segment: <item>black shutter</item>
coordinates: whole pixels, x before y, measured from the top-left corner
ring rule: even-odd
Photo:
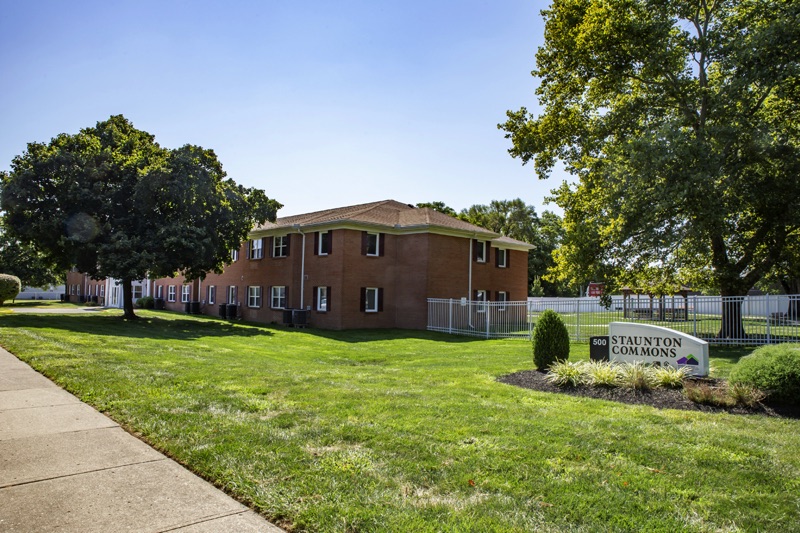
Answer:
[[[384,256],[385,250],[385,236],[387,236],[383,233],[379,233],[379,254],[380,256]]]
[[[495,291],[495,301],[499,301],[500,299],[500,291]]]
[[[367,288],[363,287],[360,290],[360,311],[365,313],[366,309],[366,289]]]
[[[249,259],[251,256],[251,250],[252,240],[248,239],[247,244],[247,258]]]
[[[495,254],[495,265],[496,267],[500,267],[500,257],[501,249],[497,248]]]
[[[368,245],[368,238],[369,240],[368,234],[366,231],[362,231],[361,248],[361,255],[367,255]]]
[[[268,298],[271,301],[267,302],[267,307],[272,308],[272,301],[271,297],[272,293],[272,286],[268,286],[267,289]]]
[[[331,288],[329,285],[327,288],[326,286],[327,292],[327,300],[326,311],[330,311],[331,309],[331,304],[332,300],[331,293]]]
[[[473,245],[473,250],[472,248],[473,255],[472,259],[474,260],[472,261],[477,261],[478,255],[478,244],[479,244],[477,239],[473,239],[472,241]]]
[[[488,264],[490,264],[491,252],[491,241],[485,241],[484,261]]]
[[[510,260],[511,254],[510,250],[506,249],[505,252],[505,264],[506,268],[510,268]]]
[[[319,253],[319,248],[320,232],[315,232],[314,235],[314,255],[318,255]]]
[[[269,252],[269,257],[274,257],[274,245],[273,247],[275,237],[268,237],[267,240],[267,245]]]
[[[381,312],[383,311],[383,296],[384,292],[383,288],[378,288],[377,292],[378,306],[378,311]]]
[[[312,310],[317,311],[318,307],[317,305],[318,303],[318,287],[314,285],[313,289],[312,300]]]
[[[333,230],[329,230],[328,233],[327,253],[332,255],[332,244]]]

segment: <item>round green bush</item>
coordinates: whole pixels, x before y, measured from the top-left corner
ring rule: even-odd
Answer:
[[[796,404],[800,405],[800,344],[779,344],[760,347],[739,361],[730,374],[729,381],[732,385],[738,384],[754,387],[766,393],[769,400],[783,403]]]
[[[146,296],[138,299],[136,302],[137,307],[141,309],[154,309],[154,298],[151,296]]]
[[[6,301],[15,299],[17,295],[21,292],[21,282],[19,278],[15,276],[6,274],[0,274],[0,306]]]
[[[554,310],[546,310],[539,318],[534,329],[532,342],[533,346],[533,357],[536,368],[540,370],[546,370],[556,362],[564,362],[568,360],[570,347],[569,333],[561,317]]]

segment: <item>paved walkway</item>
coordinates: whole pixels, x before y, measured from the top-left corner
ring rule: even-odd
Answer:
[[[278,533],[283,531],[203,480],[126,432],[116,423],[63,390],[0,347],[0,532],[160,532],[173,531],[186,533],[223,532],[261,532]]]

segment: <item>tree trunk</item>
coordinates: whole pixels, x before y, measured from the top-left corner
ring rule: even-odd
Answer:
[[[134,312],[133,302],[132,279],[128,278],[122,278],[123,298],[123,307],[124,313],[123,318],[132,320],[138,318]]]
[[[722,316],[721,327],[717,337],[721,339],[745,339],[747,335],[744,328],[742,313],[742,306],[745,296],[722,296]]]

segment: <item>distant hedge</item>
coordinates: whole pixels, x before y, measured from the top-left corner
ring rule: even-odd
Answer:
[[[0,306],[6,301],[15,299],[17,295],[21,292],[21,282],[19,278],[15,276],[6,274],[0,274]]]

